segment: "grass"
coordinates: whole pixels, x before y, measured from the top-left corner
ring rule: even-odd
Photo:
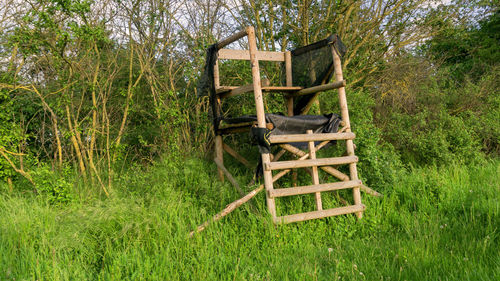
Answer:
[[[0,234],[0,280],[500,280],[500,195],[500,161],[492,161],[469,167],[457,165],[444,168],[426,167],[400,173],[394,186],[386,187],[382,199],[364,195],[363,201],[367,208],[364,218],[358,221],[352,216],[343,216],[274,227],[266,213],[264,195],[260,194],[252,204],[247,204],[192,239],[186,238],[189,231],[239,196],[230,185],[216,181],[214,165],[198,159],[186,160],[185,167],[173,162],[165,161],[145,171],[132,171],[125,173],[115,185],[111,198],[104,200],[93,197],[76,196],[68,203],[53,205],[46,197],[6,192],[7,187],[0,185]],[[301,210],[310,198],[299,198],[286,201],[287,211]],[[246,177],[242,175],[238,177],[242,182]]]

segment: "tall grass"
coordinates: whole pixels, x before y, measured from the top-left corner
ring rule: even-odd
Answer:
[[[500,194],[500,162],[486,162],[481,165],[468,167],[455,165],[444,168],[420,168],[400,173],[394,186],[386,187],[384,198],[376,198],[365,195],[363,199],[368,208],[363,219],[358,221],[352,216],[344,216],[274,227],[266,213],[264,194],[191,239],[187,237],[189,231],[239,196],[228,183],[222,184],[214,178],[215,172],[213,165],[198,159],[189,159],[184,166],[167,160],[146,171],[129,171],[122,176],[110,199],[76,199],[68,203],[55,205],[44,197],[2,193],[0,197],[0,280],[473,280],[500,280]],[[298,200],[289,202],[292,206],[306,204]],[[246,179],[244,175],[239,175],[240,180]]]

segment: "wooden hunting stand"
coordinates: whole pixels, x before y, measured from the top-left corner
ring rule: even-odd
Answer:
[[[283,93],[287,104],[287,116],[294,116],[294,99],[304,95],[313,95],[309,102],[298,114],[307,114],[320,92],[333,89],[338,89],[338,93],[341,116],[340,130],[335,133],[314,133],[309,129],[304,134],[272,135],[268,138],[272,144],[281,146],[282,150],[274,156],[269,153],[261,153],[264,183],[242,198],[230,204],[220,213],[211,220],[217,220],[247,201],[265,187],[268,210],[276,224],[296,222],[352,213],[361,218],[365,207],[361,201],[360,188],[370,194],[378,196],[377,192],[363,185],[358,176],[356,164],[359,160],[355,155],[353,140],[356,136],[351,131],[345,88],[346,83],[343,77],[340,54],[334,44],[329,43],[330,53],[333,58],[333,69],[335,82],[324,81],[319,85],[305,88],[300,85],[293,85],[292,60],[292,55],[290,51],[282,52],[270,52],[257,50],[255,32],[253,26],[247,28],[215,44],[217,55],[213,70],[213,79],[216,95],[216,103],[220,104],[231,97],[249,92],[254,92],[257,121],[217,126],[215,130],[215,161],[218,167],[218,173],[221,180],[226,176],[235,186],[239,187],[235,180],[224,166],[224,151],[246,166],[251,167],[248,161],[223,141],[224,135],[247,131],[253,126],[272,129],[272,124],[266,123],[266,116],[264,108],[263,92],[274,92]],[[230,86],[220,85],[218,59],[233,60],[250,60],[253,84],[241,86]],[[316,211],[281,216],[277,216],[275,202],[275,198],[315,193]],[[259,68],[259,61],[274,61],[283,63],[286,75],[286,86],[271,86],[266,79],[261,80]],[[312,185],[276,189],[273,185],[275,181],[296,168],[308,168],[312,178]],[[354,205],[327,209],[323,209],[321,193],[342,189],[352,189]],[[347,151],[347,156],[317,159],[316,152],[332,140],[345,140]],[[249,50],[231,50],[224,47],[244,37],[248,37]],[[319,183],[318,168],[340,180],[335,182],[325,183]],[[299,160],[285,161],[277,161],[286,152],[292,153]],[[288,143],[307,142],[309,151],[306,152]],[[343,173],[331,165],[349,165],[349,175]],[[197,231],[202,231],[209,221],[199,227]],[[273,171],[281,171],[273,176]]]

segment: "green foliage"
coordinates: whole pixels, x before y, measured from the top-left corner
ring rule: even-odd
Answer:
[[[33,170],[31,174],[34,179],[37,192],[51,204],[62,204],[71,202],[74,198],[73,184],[71,183],[72,173],[71,168],[67,166],[58,171],[55,171],[45,164],[41,164]]]
[[[375,105],[375,99],[366,91],[359,90],[355,91],[348,89],[348,105],[352,130],[356,135],[355,143],[356,147],[356,155],[362,159],[358,164],[360,176],[368,186],[381,190],[393,184],[395,179],[396,172],[401,169],[400,157],[391,144],[383,139],[383,132],[380,128],[376,126],[373,114],[373,109]],[[336,91],[332,91],[321,95],[321,112],[328,113],[333,112],[340,115],[338,103],[338,99]],[[335,147],[339,155],[345,152],[343,141]]]
[[[0,149],[4,149],[11,152],[18,152],[18,147],[23,141],[25,137],[20,127],[16,122],[15,115],[16,110],[18,107],[15,103],[15,101],[12,97],[11,91],[7,89],[0,89]],[[16,174],[8,162],[4,157],[0,156],[0,181],[3,181],[10,177],[11,178],[15,176]],[[8,73],[0,73],[0,84],[10,80]],[[17,157],[7,154],[8,158],[16,164],[18,159]]]
[[[442,25],[439,33],[426,43],[424,47],[425,52],[431,55],[435,61],[442,62],[457,83],[462,84],[469,77],[478,82],[482,75],[487,74],[500,60],[500,12],[498,10],[489,17],[479,22],[478,26],[457,25],[450,20],[439,23]]]
[[[410,163],[417,165],[425,163],[441,165],[450,164],[457,161],[462,163],[469,162],[476,162],[482,157],[478,140],[473,129],[467,126],[462,118],[451,116],[442,110],[436,112],[432,112],[425,109],[414,115],[409,115],[395,112],[387,122],[386,133],[387,138],[401,154],[404,163]]]

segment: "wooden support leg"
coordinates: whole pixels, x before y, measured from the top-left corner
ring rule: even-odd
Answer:
[[[253,168],[251,164],[246,159],[233,149],[229,146],[224,143],[223,144],[223,148],[226,152],[232,156],[248,168],[251,169]]]
[[[338,88],[339,100],[339,105],[340,103],[342,121],[345,122],[346,132],[351,132],[346,96],[345,87],[340,87],[342,88]],[[343,79],[342,66],[340,57],[335,47],[332,47],[332,53],[334,60],[334,67],[335,77],[336,81],[342,81]],[[349,164],[350,176],[350,180],[358,180],[357,168],[356,163]],[[355,205],[361,205],[361,196],[359,187],[355,187],[353,190],[353,197]],[[347,155],[354,156],[354,145],[352,140],[346,140]],[[362,218],[362,211],[356,213],[357,218]]]
[[[215,159],[217,159],[223,166],[223,143],[222,136],[220,135],[216,135],[215,138]],[[224,173],[222,169],[218,167],[218,174],[219,178],[223,183],[224,181]]]
[[[219,159],[215,158],[214,161],[218,167],[218,169],[222,170],[224,174],[225,174],[229,181],[236,189],[240,194],[242,197],[244,194],[244,193],[237,182],[232,175],[225,167],[222,163],[220,163]]]
[[[313,185],[319,185],[318,167],[313,165],[312,170],[312,175]],[[316,151],[314,143],[314,141],[308,142],[310,159],[316,159]],[[321,210],[323,209],[322,204],[321,195],[320,191],[315,193],[316,204],[317,210]],[[307,130],[307,134],[311,134],[314,132],[311,130]]]
[[[254,95],[258,127],[261,128],[266,128],[265,112],[262,92],[261,85],[261,80],[260,75],[259,64],[258,60],[256,56],[257,52],[257,46],[256,42],[255,31],[253,27],[247,27],[247,29],[249,48],[250,60],[252,75],[254,90]],[[266,200],[269,211],[272,217],[273,221],[276,221],[276,211],[275,202],[273,198],[269,197],[268,193],[273,189],[272,171],[264,169],[263,173],[264,179],[264,183],[266,191]],[[269,153],[262,153],[261,156],[263,165],[265,166],[271,162]]]

